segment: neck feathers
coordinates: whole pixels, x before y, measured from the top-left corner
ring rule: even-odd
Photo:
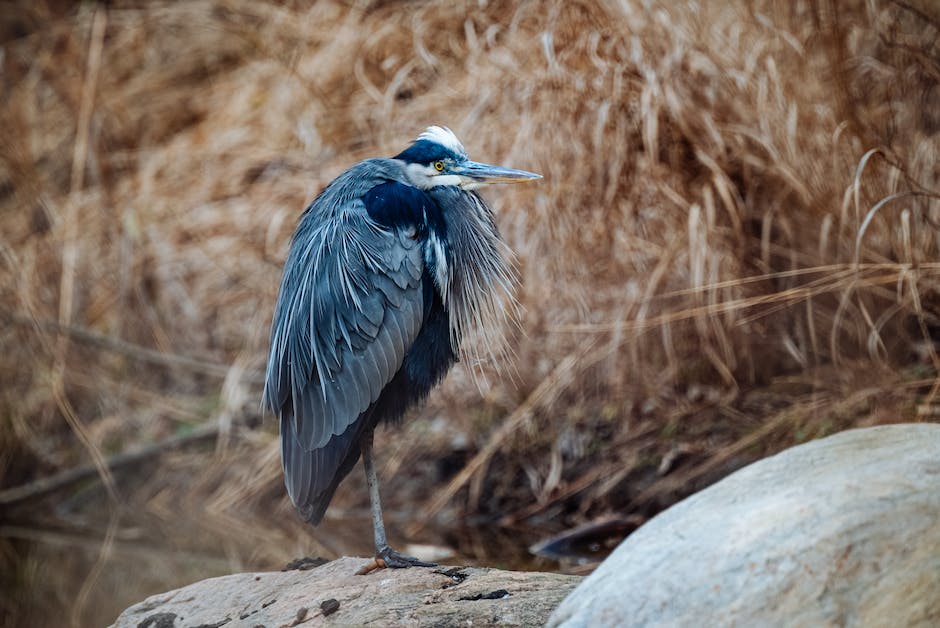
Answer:
[[[450,187],[433,189],[430,194],[442,207],[447,246],[442,248],[446,261],[443,269],[439,266],[436,281],[446,308],[449,312],[451,343],[455,350],[460,348],[462,340],[473,333],[475,342],[471,342],[465,352],[471,359],[472,368],[484,359],[498,364],[507,358],[508,350],[505,335],[507,327],[518,320],[519,306],[513,294],[518,278],[512,263],[512,253],[500,237],[491,210],[479,195]]]

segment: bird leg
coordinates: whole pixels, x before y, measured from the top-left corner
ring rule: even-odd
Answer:
[[[365,473],[369,491],[376,552],[375,560],[358,572],[362,575],[380,567],[399,568],[405,568],[413,566],[432,567],[437,564],[421,561],[416,558],[402,555],[389,547],[387,543],[378,486],[378,480],[373,457],[373,441],[374,429],[370,429],[361,437],[360,445]]]

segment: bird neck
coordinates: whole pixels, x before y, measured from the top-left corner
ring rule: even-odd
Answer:
[[[451,343],[454,349],[464,345],[474,364],[483,360],[499,361],[507,356],[505,333],[509,323],[517,319],[519,306],[513,295],[517,278],[509,249],[501,239],[490,209],[478,194],[450,186],[428,190],[428,194],[441,209],[441,224],[435,224],[429,220],[428,252],[439,260],[434,267],[436,283],[450,318]],[[477,337],[474,343],[461,343],[470,332]]]

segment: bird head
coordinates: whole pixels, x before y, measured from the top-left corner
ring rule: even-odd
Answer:
[[[440,186],[454,186],[466,190],[472,190],[494,183],[512,183],[540,179],[541,175],[529,172],[476,162],[471,160],[462,144],[451,130],[446,127],[431,126],[421,133],[410,147],[394,157],[405,163],[405,172],[411,184],[421,189],[428,189]]]

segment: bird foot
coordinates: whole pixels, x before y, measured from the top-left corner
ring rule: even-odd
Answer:
[[[376,558],[383,561],[386,567],[393,568],[406,568],[414,566],[421,567],[436,567],[436,563],[422,561],[414,557],[404,556],[386,546],[380,550]]]
[[[408,568],[413,566],[420,567],[436,567],[436,563],[422,561],[414,557],[404,556],[386,546],[378,551],[375,559],[356,572],[357,575],[366,575],[377,569],[384,568]]]

